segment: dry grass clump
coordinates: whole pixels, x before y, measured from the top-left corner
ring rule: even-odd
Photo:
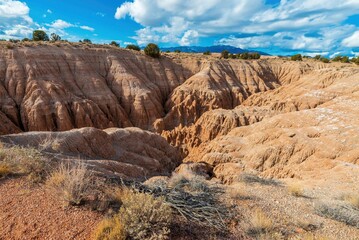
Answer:
[[[251,225],[248,230],[249,233],[252,234],[258,234],[267,233],[271,231],[274,228],[272,220],[261,210],[260,209],[256,209],[252,215],[250,221],[250,225]]]
[[[269,179],[263,178],[253,174],[244,173],[240,175],[240,179],[239,180],[245,183],[251,184],[256,183],[258,183],[262,185],[269,185],[276,186],[280,185],[280,182],[273,179]]]
[[[332,203],[319,203],[315,208],[317,214],[321,216],[325,217],[341,222],[345,223],[345,224],[359,228],[359,210],[351,206],[346,204],[344,205],[337,203],[338,204]]]
[[[343,200],[353,207],[359,209],[359,194],[347,194],[343,196]]]
[[[118,213],[112,219],[106,219],[102,222],[100,224],[95,232],[95,239],[99,240],[112,239],[168,239],[170,231],[169,227],[172,217],[170,205],[166,204],[163,197],[155,197],[149,194],[138,192],[128,188],[123,188],[121,191],[117,192],[117,196],[121,202],[121,207]]]
[[[17,147],[4,148],[6,147],[0,147],[0,168],[2,173],[1,176],[12,175],[27,175],[29,180],[33,182],[39,182],[43,180],[46,176],[50,170],[50,165],[41,154],[37,149],[31,148],[20,147],[16,146]]]
[[[164,196],[166,202],[178,213],[188,221],[201,225],[210,226],[222,231],[227,231],[225,220],[229,218],[228,209],[224,204],[220,202],[220,196],[223,194],[223,190],[216,185],[211,185],[207,183],[204,177],[193,175],[189,175],[185,176],[181,174],[175,174],[170,179],[168,185],[168,189],[158,194]]]
[[[66,204],[71,205],[81,205],[85,199],[89,196],[95,185],[94,180],[93,174],[89,171],[84,163],[68,164],[62,163],[56,170],[52,172],[46,182],[46,186],[58,195]]]
[[[305,234],[305,235],[300,237],[300,238],[297,239],[300,240],[298,239],[302,240],[329,240],[329,238],[323,236],[307,233],[309,234]]]
[[[304,195],[304,190],[302,186],[298,183],[293,183],[289,185],[288,184],[287,190],[288,188],[288,192],[293,196],[298,197],[303,197]]]
[[[5,177],[9,175],[10,173],[11,175],[11,169],[6,164],[0,163],[0,178],[3,177]]]

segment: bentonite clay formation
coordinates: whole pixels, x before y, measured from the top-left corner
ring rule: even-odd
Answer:
[[[356,171],[359,160],[358,142],[359,130],[358,122],[359,116],[359,69],[356,65],[335,63],[327,64],[312,60],[294,62],[283,59],[269,58],[258,60],[226,60],[194,54],[165,54],[159,59],[153,59],[138,52],[112,48],[87,48],[68,45],[59,47],[45,45],[33,47],[19,47],[12,49],[0,49],[0,134],[7,134],[34,131],[55,131],[51,133],[33,133],[8,136],[2,138],[20,144],[30,137],[38,144],[41,138],[62,139],[61,152],[69,155],[78,153],[106,171],[138,177],[142,175],[168,174],[180,163],[179,150],[186,162],[205,162],[211,165],[215,176],[226,182],[231,182],[243,171],[254,170],[266,176],[309,178],[317,169],[333,172],[345,173]],[[80,146],[84,140],[89,149],[70,147],[75,135]],[[85,129],[55,133],[83,127],[92,127],[105,130]],[[106,141],[105,146],[93,143],[97,137],[99,142]],[[129,127],[142,128],[119,129]],[[130,171],[124,170],[129,166]]]

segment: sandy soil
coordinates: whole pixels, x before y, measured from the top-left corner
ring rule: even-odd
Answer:
[[[59,240],[62,239],[89,239],[92,232],[102,218],[101,214],[92,211],[87,209],[70,207],[66,208],[53,196],[46,191],[43,187],[35,186],[30,186],[24,178],[18,179],[0,179],[0,239],[3,240],[12,239],[10,240],[43,239]]]

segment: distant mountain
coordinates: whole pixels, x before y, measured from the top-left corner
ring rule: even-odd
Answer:
[[[232,46],[224,45],[218,45],[214,46],[205,47],[197,46],[186,46],[174,47],[162,48],[160,49],[164,52],[168,51],[173,52],[176,50],[180,50],[181,52],[194,53],[202,53],[208,51],[212,52],[213,53],[220,53],[225,50],[229,51],[231,53],[235,54],[247,52],[257,52],[262,55],[270,55],[270,54],[263,52],[250,49],[245,49],[237,48]]]

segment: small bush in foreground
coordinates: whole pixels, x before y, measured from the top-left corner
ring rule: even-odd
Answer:
[[[262,210],[258,209],[257,208],[253,214],[250,220],[251,225],[248,231],[251,234],[259,234],[271,231],[273,228],[273,223],[271,219],[266,215],[264,214]]]
[[[128,188],[124,188],[121,192],[120,199],[122,205],[118,213],[111,219],[104,220],[99,226],[95,234],[96,240],[109,239],[134,239],[138,240],[143,239],[168,239],[170,231],[169,228],[172,217],[171,216],[171,207],[165,203],[163,197],[156,198],[149,194],[137,192]]]
[[[18,147],[3,148],[0,147],[0,168],[2,168],[3,176],[5,175],[26,175],[30,181],[34,182],[38,182],[42,181],[50,170],[50,166],[49,162],[44,159],[39,151],[33,148]]]
[[[297,183],[293,183],[288,186],[288,191],[291,195],[296,197],[300,197],[304,196],[304,191],[301,185]]]
[[[359,208],[359,194],[355,195],[357,194],[348,194],[343,197],[343,200],[353,207],[357,208],[358,210]]]
[[[321,216],[325,217],[341,222],[345,223],[345,224],[359,228],[359,211],[351,206],[349,205],[343,205],[323,204],[324,203],[317,205],[315,209],[317,214]]]
[[[84,200],[88,197],[91,191],[94,187],[94,180],[93,176],[91,172],[87,170],[86,165],[82,163],[78,163],[73,165],[62,163],[57,170],[53,171],[50,176],[46,183],[47,187],[55,192],[66,204],[73,205],[78,205],[82,204]]]

